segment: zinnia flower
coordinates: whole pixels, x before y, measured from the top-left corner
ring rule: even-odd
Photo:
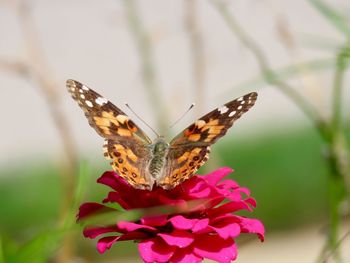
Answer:
[[[236,259],[237,255],[236,237],[243,233],[256,233],[262,242],[264,238],[264,225],[258,220],[233,214],[241,209],[251,211],[256,205],[255,199],[251,198],[249,190],[240,186],[232,180],[221,180],[233,170],[229,168],[221,168],[205,176],[195,176],[173,189],[167,190],[157,187],[151,191],[134,189],[123,179],[113,172],[105,172],[97,181],[113,189],[103,201],[103,203],[116,203],[126,210],[153,208],[159,206],[166,206],[175,208],[171,213],[163,213],[144,216],[134,221],[119,221],[112,225],[104,226],[89,226],[84,229],[84,237],[93,238],[103,235],[97,242],[97,250],[102,254],[118,241],[133,240],[138,241],[138,250],[144,262],[200,262],[205,258],[221,262],[229,262]],[[83,203],[79,209],[78,220],[107,211],[118,211],[109,206],[97,203]]]

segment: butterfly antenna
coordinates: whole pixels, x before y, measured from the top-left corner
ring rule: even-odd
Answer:
[[[146,122],[131,108],[127,102],[125,104],[128,109],[143,123],[149,128],[159,137],[161,136]]]
[[[169,128],[171,128],[177,124],[182,118],[183,120],[183,118],[195,105],[195,103],[192,103],[188,109],[180,116],[181,117],[177,119]]]

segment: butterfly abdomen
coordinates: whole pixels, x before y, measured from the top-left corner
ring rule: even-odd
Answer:
[[[161,175],[165,162],[165,158],[168,151],[169,146],[166,142],[162,140],[158,140],[154,145],[152,150],[153,156],[151,160],[148,168],[150,173],[152,177],[156,179]]]

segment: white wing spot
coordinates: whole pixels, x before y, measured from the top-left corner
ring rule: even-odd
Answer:
[[[83,99],[85,99],[85,96],[82,94],[79,96]]]
[[[222,114],[226,113],[229,109],[228,107],[224,105],[225,106],[223,106],[219,108],[218,107],[218,111],[221,113],[219,114]]]
[[[244,100],[242,101],[241,102],[242,105],[246,103],[245,102]]]
[[[82,87],[83,90],[88,91],[90,89],[84,85]]]
[[[201,120],[197,120],[195,123],[195,124],[199,129],[203,127],[206,123],[205,121],[200,119]]]
[[[240,110],[242,109],[242,105],[240,105],[240,107],[239,105],[237,109]]]
[[[102,97],[98,97],[95,101],[98,105],[102,106],[108,102],[108,100],[107,99]]]
[[[230,112],[228,116],[231,117],[235,115],[236,113],[236,111],[231,111],[233,112]]]
[[[80,94],[81,93],[83,93],[85,92],[81,89],[79,89]]]
[[[73,93],[75,91],[75,87],[71,86],[70,89]]]
[[[118,117],[116,117],[119,123],[125,123],[126,120],[130,120],[129,119],[126,115],[120,114],[118,115],[116,116]]]
[[[243,97],[241,97],[236,100],[238,101],[243,101]]]
[[[86,100],[85,102],[87,106],[92,107],[93,107],[93,105],[91,101]]]

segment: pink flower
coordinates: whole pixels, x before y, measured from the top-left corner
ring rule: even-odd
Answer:
[[[205,176],[195,176],[173,189],[167,190],[157,187],[151,191],[134,189],[123,179],[113,172],[105,172],[97,181],[108,186],[113,189],[103,201],[103,203],[116,203],[126,210],[152,208],[158,206],[174,208],[172,212],[143,216],[135,221],[119,221],[112,225],[104,226],[91,226],[84,228],[84,237],[94,238],[105,235],[97,241],[98,252],[103,253],[118,241],[133,240],[138,241],[138,249],[144,262],[200,262],[205,258],[221,262],[229,262],[236,259],[237,255],[236,237],[243,233],[256,233],[262,242],[264,238],[264,226],[259,220],[236,215],[234,213],[240,210],[252,211],[256,204],[255,200],[249,196],[249,190],[240,186],[232,180],[221,180],[233,171],[229,168],[221,168]],[[117,211],[116,209],[97,203],[83,203],[79,209],[78,220],[86,219],[90,216],[110,211]]]

